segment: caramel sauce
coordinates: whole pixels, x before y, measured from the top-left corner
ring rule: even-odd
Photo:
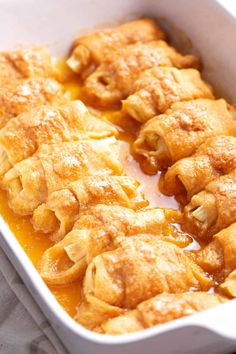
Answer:
[[[131,119],[123,116],[119,111],[99,111],[88,107],[93,113],[102,119],[109,121],[118,127],[122,150],[122,160],[124,164],[125,172],[140,182],[142,191],[149,202],[149,207],[158,207],[180,209],[179,203],[172,197],[165,196],[159,189],[159,185],[160,173],[153,176],[145,175],[140,168],[138,163],[131,153],[131,146],[137,135],[139,128],[138,123]],[[52,246],[53,242],[50,239],[49,235],[34,231],[30,221],[30,217],[22,217],[17,215],[12,212],[8,205],[6,193],[0,189],[0,213],[29,257],[36,268],[39,269],[40,264],[40,260],[45,250]],[[73,317],[76,312],[76,307],[80,301],[81,293],[81,282],[76,282],[67,286],[53,286],[49,287],[53,294],[64,309]],[[74,75],[66,65],[64,60],[58,60],[56,64],[56,70],[58,78],[63,83],[66,90],[69,91],[72,99],[82,99],[81,88],[78,78]],[[187,249],[198,249],[199,245],[194,239]]]

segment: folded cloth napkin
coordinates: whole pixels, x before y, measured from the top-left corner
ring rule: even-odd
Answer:
[[[30,294],[19,276],[0,247],[0,333],[0,354],[68,354],[50,324],[42,313]]]

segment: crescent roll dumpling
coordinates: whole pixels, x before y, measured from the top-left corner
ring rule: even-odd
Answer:
[[[77,181],[72,183],[65,189],[52,193],[49,197],[46,203],[40,205],[34,212],[32,221],[35,229],[40,231],[54,233],[57,238],[61,238],[72,229],[74,223],[78,218],[80,212],[84,209],[96,204],[115,205],[115,204],[135,209],[138,209],[148,205],[142,194],[138,189],[139,183],[131,177],[125,176],[92,176],[88,177],[84,177]]]
[[[211,287],[213,283],[200,268],[189,258],[185,255],[183,250],[171,243],[158,240],[157,236],[138,236],[126,239],[123,243],[122,246],[112,251],[104,253],[94,258],[87,268],[86,274],[84,279],[83,290],[85,296],[90,295],[94,296],[110,305],[131,309],[135,308],[139,303],[163,292],[174,293],[179,293],[187,291],[191,288],[197,290],[207,290]]]
[[[0,178],[15,164],[33,155],[42,144],[47,144],[65,141],[77,140],[84,136],[97,139],[109,137],[113,135],[117,135],[118,131],[110,124],[95,117],[90,113],[82,102],[78,100],[70,102],[57,108],[53,107],[40,106],[30,110],[29,112],[23,113],[10,121],[0,132]]]
[[[79,279],[83,276],[87,266],[94,257],[104,252],[115,249],[120,246],[125,237],[141,234],[154,234],[159,238],[166,235],[171,226],[170,221],[174,222],[179,217],[179,213],[165,209],[153,209],[136,212],[134,210],[120,206],[97,205],[86,210],[82,211],[72,231],[67,234],[61,241],[45,251],[41,261],[41,275],[47,283],[57,285],[66,284]],[[57,264],[63,264],[64,266],[58,268]]]
[[[97,140],[91,139],[60,143],[56,145],[42,145],[35,155],[14,165],[15,166],[6,173],[1,182],[2,187],[8,191],[9,204],[13,211],[21,215],[29,215],[42,203],[44,203],[50,194],[55,191],[66,187],[68,184],[85,176],[94,175],[122,175],[123,169],[119,159],[120,147],[118,141],[113,137],[102,140]]]
[[[207,309],[221,304],[227,301],[226,297],[214,294],[208,294],[204,292],[185,292],[187,293],[173,294],[164,293],[156,296],[139,304],[135,310],[129,311],[118,317],[107,321],[101,325],[102,332],[108,334],[120,334],[131,333],[158,325],[183,317],[188,316]],[[112,311],[110,317],[114,317]]]
[[[205,143],[201,145],[193,156],[186,158],[180,160],[170,167],[164,177],[164,190],[166,194],[173,195],[186,194],[189,199],[195,194],[202,190],[208,183],[222,175],[229,173],[236,168],[236,137],[230,136],[219,136],[207,139]]]
[[[178,211],[171,209],[167,209],[153,208],[135,212],[131,209],[118,206],[97,205],[80,214],[79,218],[74,225],[74,229],[91,229],[102,230],[102,232],[93,233],[90,239],[89,247],[91,256],[88,258],[91,259],[96,255],[104,252],[104,245],[106,246],[105,250],[109,250],[108,246],[111,240],[115,239],[121,235],[127,236],[141,234],[158,234],[158,236],[175,244],[181,247],[185,247],[191,243],[193,239],[185,234],[178,231],[172,224],[180,222],[182,214]]]
[[[146,233],[150,234],[163,233],[167,234],[170,232],[169,225],[170,221],[176,223],[181,219],[181,212],[171,209],[161,209],[157,208],[147,209],[137,212],[129,208],[118,206],[96,205],[83,212],[75,224],[74,229],[96,229],[101,230],[106,234],[110,235],[111,240],[120,235],[128,236],[137,234]],[[100,235],[99,235],[98,241],[95,240],[93,248],[94,252],[93,256],[100,253],[99,248],[101,245],[103,251],[102,241],[99,241]],[[96,234],[94,234],[92,238],[96,239]],[[106,236],[104,240],[107,240]]]
[[[153,20],[145,18],[123,24],[118,27],[100,30],[86,36],[81,36],[76,39],[73,44],[72,53],[67,61],[67,63],[72,70],[84,77],[89,74],[104,60],[104,56],[108,55],[115,49],[138,42],[146,42],[161,39],[165,39],[165,34]]]
[[[208,98],[213,99],[214,97],[210,86],[203,81],[198,70],[192,69],[184,69],[180,70],[172,67],[157,67],[145,71],[135,83],[135,93],[131,95],[125,100],[122,103],[123,111],[129,114],[133,118],[142,123],[159,114],[163,113],[174,103],[180,101],[187,101],[200,98]]]
[[[31,79],[17,80],[17,81],[2,87],[0,87],[0,129],[12,118],[23,112],[28,111],[33,108],[40,105],[49,104],[62,104],[69,100],[69,96],[65,93],[62,85],[53,78],[44,78],[39,77]]]
[[[160,40],[146,43],[138,43],[122,48],[118,49],[107,56],[99,67],[86,79],[84,89],[85,96],[90,100],[92,104],[107,107],[118,104],[121,100],[134,93],[135,87],[135,82],[143,71],[158,66],[174,66],[178,68],[198,67],[199,63],[197,58],[192,55],[182,55],[176,51],[173,47],[169,46],[166,42]]]
[[[196,259],[198,264],[205,270],[209,273],[216,274],[217,279],[221,281],[225,279],[230,273],[236,269],[236,256],[235,258],[236,250],[236,222],[213,236],[212,241],[202,250],[198,251]]]
[[[236,298],[236,270],[232,271],[234,272],[231,272],[222,284],[220,284],[219,289],[220,287],[221,291],[228,296]]]
[[[43,77],[47,77],[54,76],[54,72],[52,64],[52,60],[48,50],[42,47],[43,48],[31,48],[5,52],[0,53],[0,85],[1,87],[6,84],[13,83],[14,80],[25,78],[30,78],[38,76]]]
[[[138,137],[133,146],[135,153],[143,157],[142,167],[146,173],[155,174],[157,170],[165,168],[182,158],[192,155],[201,144],[208,138],[220,135],[236,135],[236,121],[233,119],[235,115],[234,109],[227,105],[224,99],[215,100],[203,99],[199,99],[191,101],[174,103],[166,113],[153,118],[146,123],[141,130]]]
[[[89,295],[86,298],[86,303],[84,300],[77,308],[77,312],[74,318],[75,320],[88,329],[101,333],[101,332],[105,333],[101,329],[101,324],[112,318],[115,318],[125,313],[125,310],[119,307],[110,305],[107,303],[93,296]]]
[[[200,238],[204,238],[206,239],[222,229],[230,225],[231,223],[236,222],[236,170],[234,170],[229,174],[222,176],[206,185],[204,190],[192,197],[190,202],[184,209],[184,219],[183,223],[184,227],[195,234]]]

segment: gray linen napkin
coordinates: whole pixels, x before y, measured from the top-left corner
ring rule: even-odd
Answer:
[[[3,354],[68,354],[67,353],[54,331],[23,283],[21,279],[9,261],[2,249],[0,247],[0,353]]]

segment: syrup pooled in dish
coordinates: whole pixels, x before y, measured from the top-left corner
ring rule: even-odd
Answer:
[[[36,48],[0,53],[0,211],[44,280],[63,307],[79,323],[91,330],[104,334],[118,334],[134,332],[189,315],[226,302],[236,296],[236,178],[236,116],[234,107],[221,98],[215,100],[214,89],[201,77],[199,57],[191,53],[182,54],[168,43],[166,34],[152,19],[140,19],[109,29],[100,30],[85,36],[77,36],[67,59],[55,62],[46,48]]]

